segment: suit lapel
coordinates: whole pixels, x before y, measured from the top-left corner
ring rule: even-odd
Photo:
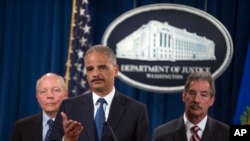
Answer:
[[[94,116],[94,110],[93,103],[92,94],[85,94],[87,95],[82,98],[81,105],[78,107],[80,107],[80,111],[85,111],[83,112],[78,112],[81,113],[80,118],[81,116],[81,120],[79,121],[83,121],[84,125],[83,125],[84,127],[84,131],[82,132],[86,132],[86,133],[88,137],[89,141],[93,141],[96,140],[96,133],[92,131],[95,131],[96,130],[95,128],[94,119],[93,114]]]
[[[125,107],[126,101],[121,95],[121,94],[116,91],[113,99],[111,105],[110,110],[107,121],[109,123],[111,127],[114,131],[115,132],[118,126],[122,119],[121,119],[123,116],[125,111]],[[107,135],[106,136],[104,140],[113,140],[112,138],[111,131],[107,128],[109,127],[105,126],[104,127],[103,135]]]
[[[40,114],[35,118],[34,118],[32,122],[33,122],[33,126],[30,128],[32,129],[30,135],[32,136],[33,140],[38,141],[42,141],[42,114]]]
[[[213,135],[215,135],[214,132],[215,132],[213,128],[213,123],[210,118],[209,116],[207,122],[207,123],[203,134],[201,140],[202,141],[214,141],[215,140],[215,136]]]
[[[116,92],[111,104],[110,111],[108,118],[108,122],[111,126],[113,129],[114,130],[116,129],[121,119],[124,112],[125,112],[125,107],[124,109],[126,102],[123,98],[122,98],[118,92]]]
[[[186,130],[186,126],[185,126],[183,118],[182,117],[178,119],[177,122],[178,124],[175,125],[178,126],[173,128],[177,128],[177,131],[173,134],[174,140],[175,141],[187,141]]]
[[[174,141],[187,141],[186,132],[185,131],[185,127],[183,128],[181,128],[179,132],[177,132],[173,135],[174,137]],[[184,132],[183,130],[184,128]]]

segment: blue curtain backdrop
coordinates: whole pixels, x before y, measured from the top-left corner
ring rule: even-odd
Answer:
[[[0,3],[0,91],[0,141],[5,141],[9,140],[13,126],[16,120],[41,111],[41,110],[35,98],[35,87],[36,79],[46,72],[54,72],[63,75],[65,74],[65,65],[67,57],[71,12],[72,0],[1,0]],[[216,101],[210,112],[211,116],[229,124],[233,123],[234,114],[236,108],[238,95],[241,82],[248,44],[250,32],[250,1],[246,0],[182,0],[90,0],[90,5],[91,23],[92,29],[91,33],[93,44],[99,44],[103,34],[108,25],[116,18],[125,12],[134,8],[148,4],[163,3],[176,3],[191,6],[206,11],[223,23],[230,33],[232,37],[234,45],[234,55],[231,63],[227,70],[216,80],[217,92]],[[118,90],[146,104],[148,108],[151,128],[151,133],[156,126],[183,114],[184,106],[181,99],[181,93],[161,94],[143,91],[130,86],[117,79],[115,84]]]

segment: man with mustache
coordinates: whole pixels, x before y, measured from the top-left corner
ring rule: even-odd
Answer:
[[[208,115],[208,110],[213,104],[215,100],[215,85],[212,76],[209,72],[194,72],[189,75],[185,84],[184,90],[182,94],[182,99],[185,104],[185,111],[183,116],[168,122],[157,127],[154,131],[153,137],[153,141],[229,141],[229,126],[226,124],[214,119]]]
[[[75,97],[70,98],[62,102],[61,106],[55,121],[50,138],[51,141],[101,141],[150,141],[149,124],[146,105],[118,92],[114,86],[115,78],[118,74],[119,69],[117,64],[115,55],[111,48],[101,45],[97,45],[92,47],[86,52],[84,60],[88,83],[92,92]],[[103,113],[104,119],[100,123],[103,127],[99,128],[98,124],[99,120],[96,119],[100,109],[104,111]]]

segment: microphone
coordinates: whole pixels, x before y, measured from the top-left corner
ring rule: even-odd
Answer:
[[[107,125],[111,133],[114,140],[114,141],[118,141],[116,136],[112,128],[108,122],[106,121],[103,123],[106,127]]]

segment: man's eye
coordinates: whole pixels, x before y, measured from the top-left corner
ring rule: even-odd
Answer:
[[[42,94],[46,93],[46,91],[41,91],[38,93]]]
[[[207,97],[209,95],[206,93],[202,93],[201,96],[203,97]]]
[[[91,68],[87,68],[87,69],[85,70],[89,72],[93,70]]]
[[[53,89],[53,92],[60,92],[60,89]]]
[[[99,68],[102,70],[106,68],[105,66],[100,66]]]
[[[195,95],[195,92],[189,92],[190,95]]]

